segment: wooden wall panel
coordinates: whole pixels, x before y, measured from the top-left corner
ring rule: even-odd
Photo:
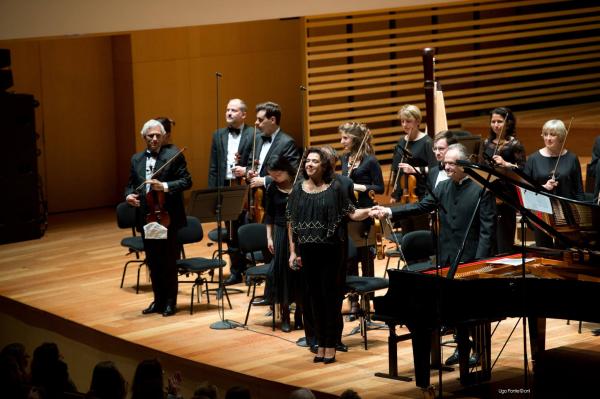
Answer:
[[[132,33],[133,74],[135,106],[135,123],[137,132],[147,118],[162,114],[172,117],[176,122],[173,134],[173,142],[179,146],[189,146],[186,156],[195,188],[205,188],[207,183],[207,172],[212,133],[217,126],[217,105],[219,126],[223,128],[225,107],[228,99],[239,97],[247,102],[249,109],[246,121],[252,126],[254,122],[254,106],[259,102],[273,100],[282,106],[282,129],[301,141],[301,105],[299,89],[302,79],[302,67],[301,24],[299,19],[279,21],[266,21],[141,32]],[[216,105],[216,83],[215,74],[218,70],[222,74],[220,103]],[[137,138],[138,151],[144,144]]]
[[[114,186],[116,157],[115,152],[113,92],[112,53],[110,37],[90,38],[40,41],[43,95],[41,100],[44,104],[44,120],[47,166],[47,192],[49,211],[56,212],[86,208],[92,208],[115,203]]]
[[[517,111],[563,104],[591,101],[600,93],[596,76],[600,61],[600,7],[591,3],[566,0],[535,0],[511,1],[484,0],[476,2],[456,2],[433,7],[400,8],[350,14],[308,17],[304,19],[305,79],[308,88],[306,125],[308,142],[318,144],[337,142],[336,126],[349,119],[369,123],[380,161],[389,161],[400,130],[395,114],[402,104],[412,103],[424,110],[422,50],[428,46],[436,49],[436,76],[443,88],[449,127],[458,127],[463,118],[484,114],[496,106],[508,106]]]

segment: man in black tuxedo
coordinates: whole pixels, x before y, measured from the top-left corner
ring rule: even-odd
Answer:
[[[215,188],[218,186],[229,186],[231,181],[244,176],[245,168],[249,161],[252,151],[252,141],[254,128],[245,124],[245,120],[247,115],[247,107],[244,101],[240,99],[233,99],[228,102],[225,115],[227,127],[216,130],[213,134],[208,176],[208,188]],[[219,182],[217,174],[220,178]]]
[[[281,114],[281,110],[278,104],[271,102],[266,102],[256,105],[256,120],[255,124],[262,134],[257,136],[256,141],[256,155],[255,157],[258,161],[257,167],[253,169],[250,161],[247,165],[247,174],[251,182],[251,187],[254,188],[260,187],[265,188],[270,184],[271,179],[268,175],[266,166],[271,157],[278,156],[286,158],[294,168],[298,167],[300,157],[294,139],[280,129]]]
[[[267,102],[256,105],[256,117],[255,126],[260,130],[261,134],[257,135],[253,147],[254,157],[250,154],[245,168],[242,167],[236,168],[236,173],[245,174],[250,183],[251,188],[255,190],[264,190],[270,183],[272,179],[268,175],[266,166],[271,158],[277,156],[286,158],[294,168],[298,168],[299,156],[294,139],[280,129],[281,111],[279,105],[273,102]],[[241,281],[241,272],[232,270],[232,273],[225,283],[230,284],[236,283]],[[262,207],[264,208],[265,195],[263,199]],[[255,220],[253,222],[262,222],[262,220]],[[269,290],[269,284],[265,289]],[[263,305],[267,303],[257,303]]]
[[[138,208],[138,226],[142,231],[146,256],[146,262],[150,270],[150,274],[154,296],[154,301],[142,313],[161,313],[165,316],[175,315],[178,286],[176,260],[179,256],[179,247],[177,243],[177,230],[186,225],[186,218],[182,193],[192,186],[191,176],[188,172],[184,156],[180,154],[156,176],[152,178],[153,174],[177,154],[178,150],[174,145],[164,145],[166,132],[162,124],[156,120],[150,120],[144,124],[141,133],[147,145],[147,149],[132,156],[129,182],[125,193],[127,202],[131,205]],[[146,195],[150,189],[164,193],[164,208],[169,213],[170,222],[168,226],[166,239],[151,239],[147,238],[143,228],[148,211]],[[135,189],[142,186],[138,193]]]
[[[245,119],[247,115],[247,105],[240,99],[233,99],[228,102],[225,114],[227,127],[216,130],[213,134],[208,176],[208,187],[213,188],[232,185],[235,181],[243,178],[245,174],[245,167],[251,158],[254,128],[245,124]],[[233,284],[241,282],[241,273],[246,269],[246,262],[239,250],[237,230],[243,223],[246,212],[242,212],[236,221],[227,221],[227,228],[230,233],[226,240],[230,257],[230,276],[224,283]]]

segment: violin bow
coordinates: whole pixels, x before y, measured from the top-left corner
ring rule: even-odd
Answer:
[[[360,145],[350,166],[348,173],[349,178],[353,170],[360,155],[362,156],[361,152],[364,152],[363,148],[365,145],[368,138],[371,134],[371,132],[369,128],[362,140]]]
[[[499,150],[502,146],[500,145],[506,124],[506,117],[505,117],[498,139],[494,152],[492,156],[492,161],[493,159],[493,157],[497,155]],[[493,166],[493,161],[492,164]]]
[[[400,175],[400,171],[398,168],[396,175],[395,180],[394,178],[394,183],[392,192],[395,192],[397,188],[399,176]],[[407,133],[406,137],[406,141],[404,149],[405,151],[402,155],[401,162],[399,163],[404,163],[405,153],[406,153],[409,141],[408,138],[409,135]]]
[[[147,180],[149,180],[153,179],[160,174],[165,167],[166,167],[180,155],[188,148],[184,147],[183,147],[164,164],[151,175],[149,179],[144,180],[144,182],[137,187],[135,191],[137,191],[141,190],[144,185],[146,185]]]
[[[572,116],[566,131],[565,137],[562,144],[555,166],[552,172],[551,180],[555,180],[555,175],[563,152],[572,123],[574,119]]]

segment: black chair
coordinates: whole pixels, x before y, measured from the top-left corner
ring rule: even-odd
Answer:
[[[141,256],[144,252],[144,246],[142,237],[136,233],[136,209],[125,202],[121,202],[116,206],[117,220],[118,227],[124,229],[131,229],[131,236],[126,237],[121,240],[121,245],[129,250],[126,255],[135,254],[136,259],[131,260],[125,263],[121,281],[120,288],[123,288],[125,275],[129,264],[134,263],[138,263],[136,290],[136,295],[139,291],[140,269],[146,264],[145,257],[143,260]]]
[[[432,235],[430,230],[417,230],[405,234],[402,239],[401,246],[407,263],[402,270],[409,270],[407,271],[421,272],[433,268],[432,257],[435,253]]]
[[[394,247],[390,249],[385,250],[384,253],[387,258],[386,264],[383,276],[385,279],[388,269],[391,258],[397,258],[397,263],[396,268],[399,269],[403,254],[400,248],[402,247],[397,244],[402,242],[402,233],[398,231],[392,231],[385,237],[393,243]]]
[[[374,292],[381,289],[385,289],[389,287],[389,280],[385,278],[375,277],[349,276],[346,277],[346,288],[348,295],[359,295],[359,308],[355,315],[359,320],[360,333],[363,338],[364,349],[368,350],[367,336],[368,326],[367,324],[370,318],[370,298]]]
[[[265,299],[264,296],[256,296],[256,287],[271,278],[272,274],[272,263],[263,263],[264,258],[263,254],[268,250],[268,246],[266,232],[266,225],[257,223],[250,223],[239,227],[238,234],[241,252],[245,255],[252,266],[246,270],[246,280],[250,288],[252,294],[248,306],[244,324],[246,327],[248,320],[250,311],[254,301],[258,299]],[[275,310],[272,311],[272,329],[275,330]]]
[[[186,258],[184,245],[200,242],[203,238],[203,231],[202,226],[198,218],[191,216],[187,216],[187,225],[179,230],[177,234],[178,243],[181,247],[182,258],[176,261],[179,275],[186,275],[195,274],[196,278],[193,281],[189,280],[179,280],[180,283],[192,283],[190,307],[190,314],[193,314],[194,296],[194,292],[197,287],[197,301],[200,302],[202,286],[204,285],[208,304],[210,304],[209,290],[208,285],[209,281],[203,275],[206,273],[214,272],[215,269],[222,268],[226,265],[226,261],[210,258],[198,257]],[[224,293],[227,299],[230,309],[232,308],[226,287],[224,287]],[[214,281],[210,281],[212,283],[219,283]]]
[[[360,331],[363,340],[363,344],[366,351],[368,349],[367,338],[367,332],[370,326],[370,300],[375,291],[389,287],[389,280],[385,278],[356,276],[348,275],[345,282],[347,297],[352,296],[359,296],[359,304],[358,309],[345,313],[353,316],[359,320],[359,327],[353,329],[349,336]],[[357,250],[351,239],[348,243],[348,252],[347,256],[349,261],[357,256]],[[375,326],[371,325],[371,328],[380,328],[380,326]]]

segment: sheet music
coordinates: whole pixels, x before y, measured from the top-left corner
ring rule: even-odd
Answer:
[[[522,259],[520,258],[503,258],[499,259],[486,262],[489,264],[494,264],[507,265],[518,266],[522,264]],[[526,258],[524,263],[527,263],[535,260],[535,258]]]
[[[551,214],[553,213],[550,198],[547,196],[530,191],[521,187],[517,186],[523,206],[527,209],[546,213]]]

